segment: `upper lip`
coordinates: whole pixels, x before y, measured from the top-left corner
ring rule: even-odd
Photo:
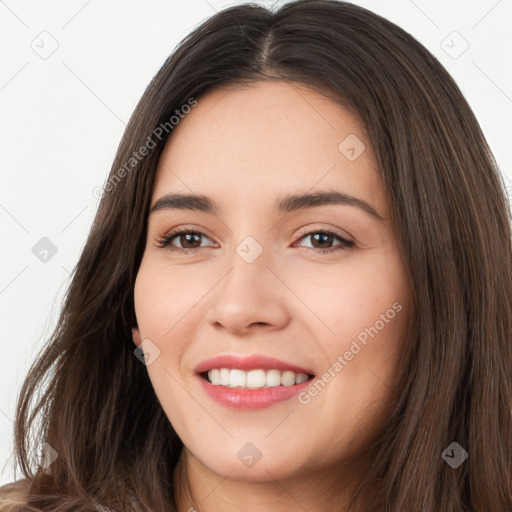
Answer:
[[[275,369],[283,371],[291,371],[295,373],[304,373],[310,375],[315,375],[312,371],[296,365],[274,358],[261,355],[252,355],[247,357],[243,357],[231,355],[220,355],[206,360],[199,364],[195,369],[196,373],[203,373],[209,370],[225,368],[232,369],[240,369],[246,371],[257,369]]]

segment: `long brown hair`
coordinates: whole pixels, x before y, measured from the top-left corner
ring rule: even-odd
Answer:
[[[134,282],[145,246],[147,217],[158,158],[172,130],[171,117],[213,89],[230,85],[249,85],[255,80],[278,80],[305,84],[330,97],[361,119],[376,154],[390,205],[395,233],[411,285],[414,307],[411,332],[396,376],[400,395],[383,435],[373,449],[373,462],[351,504],[367,512],[503,512],[512,510],[512,260],[511,214],[501,174],[477,121],[456,83],[433,55],[401,28],[364,8],[333,0],[298,0],[272,11],[252,3],[219,11],[186,37],[152,80],[136,108],[121,141],[94,223],[73,274],[57,327],[29,371],[19,396],[14,433],[16,461],[28,482],[24,510],[64,511],[89,510],[100,503],[124,512],[136,501],[142,510],[174,511],[173,473],[183,445],[158,402],[144,365],[135,357],[130,328],[136,325],[133,296]],[[444,461],[442,453],[456,441],[469,455],[456,469]],[[47,443],[58,455],[44,470],[35,459],[45,448]],[[130,160],[143,146],[149,147],[149,136],[154,143],[145,156]]]

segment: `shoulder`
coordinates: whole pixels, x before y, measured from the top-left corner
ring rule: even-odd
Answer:
[[[0,486],[0,512],[22,512],[35,510],[27,505],[27,496],[31,481],[28,479],[17,480]],[[108,507],[100,505],[95,507],[98,512],[117,512]],[[136,510],[140,510],[138,507]]]
[[[17,512],[21,510],[21,506],[26,504],[26,496],[30,482],[28,479],[17,480],[0,486],[0,512]]]

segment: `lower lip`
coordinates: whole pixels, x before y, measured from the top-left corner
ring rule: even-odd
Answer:
[[[305,389],[313,382],[314,377],[305,382],[291,386],[280,386],[265,388],[254,389],[244,388],[232,388],[227,386],[217,385],[213,385],[209,381],[198,375],[204,390],[210,397],[218,403],[229,408],[251,410],[264,408],[279,402],[287,400],[293,397]]]

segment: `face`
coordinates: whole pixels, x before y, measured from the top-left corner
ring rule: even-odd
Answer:
[[[133,341],[148,354],[146,367],[155,392],[168,419],[201,468],[239,480],[285,479],[313,472],[332,471],[337,464],[361,451],[385,419],[393,399],[393,388],[410,312],[410,291],[388,216],[388,207],[375,155],[363,127],[350,113],[322,95],[298,84],[260,82],[249,87],[223,89],[208,93],[175,128],[161,156],[152,193],[152,205],[168,194],[204,195],[216,208],[209,211],[204,202],[164,202],[149,215],[147,243],[135,284],[134,297],[137,322]],[[300,385],[282,385],[261,390],[210,384],[195,371],[206,360],[221,355],[244,357],[260,354],[300,368],[315,376]],[[334,194],[309,199],[283,201],[285,197],[324,193]],[[247,373],[223,371],[218,375],[247,378]],[[281,374],[260,365],[264,378]],[[218,362],[209,368],[226,368],[228,362]],[[219,402],[206,389],[220,391]],[[284,388],[284,400],[273,400]]]

